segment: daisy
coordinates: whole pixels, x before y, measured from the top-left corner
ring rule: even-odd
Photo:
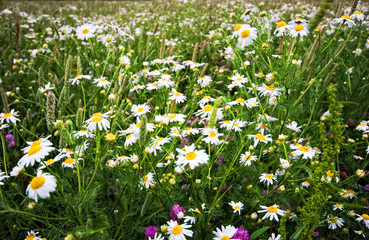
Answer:
[[[180,130],[178,127],[175,126],[171,128],[169,134],[171,137],[182,137],[182,133],[181,135]]]
[[[149,188],[152,184],[154,180],[154,176],[153,178],[154,174],[150,172],[142,178],[140,184],[146,188]],[[142,191],[142,186],[141,189]]]
[[[352,19],[357,19],[359,21],[363,21],[365,19],[365,15],[360,11],[355,11],[351,16]]]
[[[183,95],[185,94],[176,91],[173,87],[172,90],[169,94],[170,95],[169,99],[176,102],[177,103],[182,103],[186,100],[186,96]]]
[[[199,133],[199,130],[196,128],[189,127],[187,128],[182,131],[183,137],[185,137],[191,135],[195,135]]]
[[[287,25],[287,23],[283,21],[281,21],[277,23],[276,28],[274,32],[274,34],[278,37],[285,35],[287,35],[288,34],[292,27],[291,25]]]
[[[351,27],[357,24],[355,24],[355,23],[350,16],[346,15],[342,15],[340,18],[336,18],[331,21],[334,23],[344,24],[347,25],[349,27]]]
[[[251,153],[252,152],[247,151],[243,154],[241,154],[240,158],[240,162],[241,164],[244,163],[246,167],[247,166],[251,166],[252,162],[252,161],[256,161],[257,159],[258,158]]]
[[[9,176],[5,175],[5,172],[1,172],[0,170],[0,185],[4,185],[5,184],[1,181],[7,178],[9,178]]]
[[[230,225],[229,225],[225,227],[223,226],[221,226],[221,229],[217,228],[216,227],[216,231],[213,231],[213,235],[214,234],[217,236],[212,239],[215,240],[219,240],[232,239],[232,237],[236,234],[237,230],[236,228]]]
[[[46,138],[40,138],[40,139],[33,142],[26,142],[29,146],[21,150],[23,151],[25,155],[19,160],[18,165],[22,167],[24,166],[27,167],[30,165],[32,166],[36,163],[34,161],[39,162],[44,158],[52,151],[56,148],[52,147],[52,144],[48,139],[50,136]]]
[[[36,177],[33,177],[30,183],[27,188],[26,193],[27,193],[29,198],[35,200],[33,201],[38,202],[38,197],[42,198],[42,199],[50,197],[50,192],[54,192],[57,186],[55,177],[51,175],[48,173],[42,173],[42,171],[38,171]]]
[[[239,36],[238,41],[239,44],[244,47],[244,46],[248,46],[252,44],[253,42],[257,37],[257,29],[246,24],[241,27]]]
[[[360,123],[356,128],[356,130],[360,131],[364,131],[364,132],[369,130],[368,121],[361,121]]]
[[[211,77],[206,75],[207,76],[200,77],[197,81],[198,85],[199,83],[202,88],[203,88],[209,85],[212,81]]]
[[[345,73],[347,74],[351,74],[353,71],[354,67],[349,67],[346,71]]]
[[[273,181],[277,181],[277,179],[275,175],[267,173],[262,173],[260,177],[259,176],[260,182],[265,183],[266,181],[267,185],[272,185],[273,183]]]
[[[285,126],[287,127],[287,128],[291,130],[296,132],[300,132],[301,127],[298,127],[298,126],[297,122],[293,121]]]
[[[90,80],[91,78],[91,76],[89,75],[78,74],[74,77],[76,78],[69,79],[69,83],[70,81],[72,85],[78,84],[76,85],[78,85],[80,80],[83,79],[85,79]]]
[[[186,238],[186,236],[191,237],[193,236],[193,232],[194,231],[187,229],[191,227],[191,225],[183,224],[179,225],[177,221],[171,220],[168,223],[167,221],[168,227],[167,233],[169,234],[169,240],[185,240]]]
[[[101,76],[100,78],[94,79],[94,83],[98,83],[97,84],[98,87],[102,87],[106,89],[107,88],[109,87],[110,83],[111,82],[107,81],[105,77]]]
[[[138,90],[143,89],[145,89],[145,85],[136,85],[132,87],[129,91],[131,92],[136,91],[136,93],[139,93]],[[155,87],[150,86],[152,87],[146,88],[149,90],[154,90],[158,89],[157,85],[157,81],[156,83],[155,81]],[[154,84],[153,82],[152,86],[153,85]]]
[[[158,86],[159,88],[164,87],[168,88],[174,86],[174,81],[171,80],[171,75],[165,74],[163,74],[159,80],[158,78]]]
[[[206,154],[205,150],[195,150],[195,145],[191,143],[191,146],[184,146],[184,150],[178,148],[176,149],[179,154],[177,157],[178,160],[175,162],[176,164],[182,166],[180,167],[184,167],[188,164],[191,169],[193,169],[199,165],[202,164],[207,163],[210,157]]]
[[[238,73],[237,73],[231,77],[231,80],[234,82],[236,82],[242,86],[242,84],[246,83],[248,82],[248,78],[243,75],[241,75]]]
[[[136,143],[139,138],[139,135],[137,134],[130,134],[126,136],[126,140],[124,144],[124,147],[127,147],[135,143]]]
[[[94,37],[95,27],[94,27],[90,24],[84,24],[76,28],[76,30],[77,38],[81,40],[86,40],[92,37]]]
[[[307,188],[310,187],[310,183],[307,181],[305,181],[301,183],[301,187],[302,186]]]
[[[269,217],[270,222],[271,221],[274,219],[278,222],[279,220],[278,215],[283,216],[285,212],[286,211],[282,211],[284,210],[279,209],[278,205],[273,205],[268,207],[264,206],[260,206],[260,207],[265,210],[259,210],[258,213],[261,213],[266,212],[265,216],[261,219],[263,220]]]
[[[251,98],[246,101],[246,105],[248,109],[249,107],[249,109],[257,107],[259,104],[258,99],[257,101],[257,97],[253,97],[255,98]]]
[[[62,26],[62,27],[58,29],[59,37],[60,40],[65,40],[66,37],[69,37],[72,31],[72,28],[70,26],[66,25]]]
[[[299,144],[298,145],[294,145],[290,147],[293,149],[297,149],[296,150],[292,152],[292,153],[294,157],[303,156],[302,158],[305,159],[312,159],[315,155],[317,152],[316,150],[308,146],[303,146]]]
[[[254,147],[256,147],[260,141],[266,144],[269,142],[272,142],[272,138],[270,138],[271,134],[266,135],[260,134],[262,133],[258,133],[255,135],[248,135],[249,137],[249,139],[253,139],[254,141]]]
[[[142,104],[136,105],[135,104],[133,105],[132,106],[131,110],[135,117],[136,116],[141,116],[149,112],[150,110],[150,106],[146,104]]]
[[[359,231],[355,230],[354,231],[355,233],[359,235],[362,235],[365,240],[365,236],[366,237],[362,230],[357,230]]]
[[[164,118],[168,118],[168,122],[177,122],[184,123],[185,119],[187,116],[183,114],[173,113],[168,113],[170,114],[166,114],[165,113]]]
[[[259,87],[257,87],[257,90],[260,91],[260,95],[262,96],[266,96],[273,97],[278,96],[280,95],[282,90],[281,88],[277,88],[272,85],[266,86],[268,85],[263,84]]]
[[[220,143],[219,136],[223,136],[225,134],[220,133],[219,134],[217,129],[213,129],[209,128],[207,130],[206,128],[205,134],[207,137],[203,139],[204,142],[212,144],[219,145]]]
[[[291,29],[289,33],[290,36],[294,37],[301,36],[301,37],[306,36],[308,35],[309,31],[306,26],[306,25],[303,24],[299,24],[297,25],[292,28]]]
[[[245,121],[239,120],[241,119],[236,119],[234,122],[233,127],[232,125],[232,129],[236,132],[239,132],[243,130],[241,128],[247,125],[247,122]]]
[[[361,215],[357,214],[358,217],[355,219],[359,222],[363,221],[367,228],[369,228],[369,215],[367,214],[363,214]]]
[[[77,139],[85,137],[86,138],[94,138],[95,136],[95,135],[87,130],[81,130],[79,131],[74,131],[73,136],[73,137]]]
[[[37,232],[34,232],[33,230],[27,232],[27,238],[26,236],[25,240],[42,240],[44,239],[39,237],[35,236],[40,233]]]
[[[106,130],[110,128],[110,122],[106,119],[107,115],[100,112],[96,113],[94,113],[91,118],[85,121],[87,125],[87,130],[91,131],[92,132],[97,130],[97,128],[101,131]]]
[[[225,129],[229,131],[231,130],[233,125],[234,125],[234,121],[232,120],[224,120],[226,121],[221,122],[220,128],[227,128]]]
[[[344,221],[343,219],[336,216],[337,217],[329,217],[328,221],[329,227],[328,225],[328,229],[332,229],[333,230],[337,228],[337,227],[341,228],[343,225]]]
[[[147,239],[149,240],[164,240],[164,236],[163,238],[162,235],[157,233],[155,233],[154,238],[151,238],[151,236]]]
[[[213,113],[214,107],[212,105],[208,104],[204,106],[201,106],[200,104],[201,109],[196,112],[195,115],[197,116],[201,116],[202,118],[211,117],[212,113]],[[216,119],[223,119],[222,108],[218,108],[217,111],[216,115]]]
[[[13,122],[11,123],[16,124],[16,121],[21,121],[15,116],[18,116],[18,112],[15,112],[13,108],[9,113],[1,113],[0,116],[0,120],[3,125],[4,121],[9,124],[9,122]]]
[[[292,164],[287,160],[283,159],[280,159],[281,165],[281,166],[283,169],[287,169],[291,167]]]
[[[54,89],[54,87],[49,86],[52,84],[49,82],[44,86],[46,87],[41,87],[40,86],[39,91],[45,95],[47,95],[47,92],[52,89]]]
[[[214,102],[217,100],[215,99],[210,96],[205,96],[197,103],[201,106],[202,106],[209,102]]]
[[[119,62],[122,66],[123,65],[129,66],[130,65],[130,61],[129,57],[128,57],[124,55],[122,55],[121,57],[120,55]]]
[[[334,211],[338,209],[341,210],[343,210],[344,206],[341,204],[335,204],[334,203],[333,208]]]
[[[241,214],[241,210],[243,209],[244,204],[240,202],[234,203],[236,202],[232,201],[229,203],[231,205],[234,211],[234,213],[239,212],[237,213]]]
[[[231,105],[239,105],[243,106],[246,105],[246,100],[240,97],[241,98],[238,98],[234,101],[229,102],[228,104]]]
[[[64,167],[73,168],[75,166],[76,160],[70,157],[66,158],[62,163],[63,168]],[[78,160],[76,161],[83,160],[79,158],[80,159],[76,159]]]
[[[281,236],[281,234],[279,234],[276,236],[275,237],[275,233],[272,233],[271,237],[268,238],[268,240],[280,240]]]
[[[15,177],[17,177],[24,169],[24,167],[20,166],[15,166],[10,173],[10,176]]]
[[[299,60],[294,59],[293,61],[292,59],[292,64],[294,64],[300,66],[302,62],[303,61]]]

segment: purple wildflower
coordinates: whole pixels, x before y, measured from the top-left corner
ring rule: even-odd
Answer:
[[[147,238],[151,237],[149,238],[154,238],[155,234],[158,230],[159,229],[155,226],[147,226],[145,230],[145,237]]]
[[[179,206],[179,204],[174,204],[170,212],[170,216],[172,220],[177,220],[178,222],[179,218],[178,220],[178,215],[180,212],[185,213],[186,211],[185,209]]]
[[[249,235],[248,231],[241,227],[237,227],[237,232],[233,235],[232,239],[248,240],[251,240],[249,236]]]

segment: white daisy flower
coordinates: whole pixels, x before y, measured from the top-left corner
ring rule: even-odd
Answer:
[[[204,138],[203,141],[207,143],[218,145],[220,144],[219,136],[223,136],[225,134],[220,133],[219,134],[217,129],[215,129],[207,128],[204,134],[204,135],[208,136]]]
[[[106,80],[106,78],[102,76],[100,78],[94,79],[94,83],[96,83],[98,87],[102,87],[106,89],[107,88],[110,86],[110,82]]]
[[[183,224],[179,225],[177,221],[169,220],[171,221],[167,222],[168,226],[168,228],[167,232],[169,236],[169,240],[185,240],[187,235],[187,237],[192,237],[193,235],[193,231],[188,229],[192,226],[191,225]]]
[[[285,126],[287,127],[287,128],[291,130],[296,132],[300,132],[301,126],[299,128],[297,122],[293,121]]]
[[[335,204],[334,203],[333,208],[334,211],[338,209],[341,210],[345,209],[343,208],[345,207],[341,204]]]
[[[253,42],[257,37],[257,29],[254,27],[250,27],[252,26],[246,24],[241,27],[239,36],[238,41],[239,44],[244,47],[244,46],[248,46],[252,44]]]
[[[243,209],[244,204],[240,202],[234,203],[236,202],[232,201],[229,203],[231,205],[234,211],[234,213],[239,212],[237,213],[241,214],[241,210]]]
[[[49,81],[44,87],[41,87],[40,86],[39,91],[45,95],[47,95],[47,92],[52,89],[56,89],[53,87],[51,87],[51,83]]]
[[[299,36],[303,37],[308,35],[309,31],[307,28],[308,27],[304,24],[299,24],[297,25],[292,28],[291,29],[289,33],[290,36],[295,37]]]
[[[202,88],[203,88],[207,86],[212,82],[212,78],[211,77],[206,75],[207,76],[200,77],[197,81],[198,85],[199,83]]]
[[[256,147],[260,141],[266,144],[269,142],[272,142],[271,134],[266,135],[260,134],[262,133],[258,133],[255,135],[248,135],[249,138],[254,140],[254,147]]]
[[[267,218],[269,218],[270,221],[272,221],[274,218],[278,223],[279,221],[278,215],[283,216],[285,212],[286,211],[282,211],[284,210],[279,209],[278,205],[273,205],[268,207],[264,206],[260,206],[260,207],[265,210],[259,210],[258,213],[261,213],[266,212],[266,213],[262,219],[263,220]]]
[[[344,225],[344,221],[343,219],[336,216],[337,217],[331,217],[333,216],[329,217],[328,224],[329,224],[328,229],[332,229],[333,230],[337,228],[337,227],[340,228]]]
[[[303,146],[299,144],[298,144],[290,146],[292,149],[296,149],[296,150],[292,152],[292,153],[294,157],[303,156],[302,158],[305,159],[312,159],[315,155],[317,152],[316,150],[308,146]]]
[[[185,145],[184,150],[178,148],[176,149],[179,154],[177,157],[178,160],[174,163],[183,167],[187,166],[188,164],[191,169],[194,169],[196,167],[201,164],[207,163],[210,157],[206,154],[205,150],[195,150],[195,145],[191,143],[191,146],[186,146]]]
[[[131,110],[135,117],[136,116],[141,116],[149,112],[150,110],[150,106],[146,104],[142,104],[136,105],[135,104],[133,105],[132,106]]]
[[[348,26],[349,27],[355,26],[356,25],[355,23],[350,16],[346,15],[342,15],[340,18],[336,18],[332,20],[333,23],[344,24]]]
[[[94,33],[96,29],[95,28],[93,25],[89,24],[84,24],[76,28],[76,30],[77,38],[81,40],[86,40],[90,38],[94,37]]]
[[[176,91],[173,87],[172,90],[169,94],[170,95],[169,99],[175,101],[177,103],[182,103],[186,100],[186,96],[183,95],[185,94]]]
[[[40,139],[33,142],[26,142],[29,146],[21,150],[23,151],[25,155],[19,160],[18,165],[24,167],[22,166],[28,167],[29,165],[33,166],[36,162],[34,161],[39,162],[44,158],[52,151],[55,149],[52,145],[52,143],[47,139],[51,136],[46,137],[48,138],[40,138]]]
[[[247,166],[251,166],[252,162],[252,161],[256,161],[257,159],[257,157],[253,155],[250,151],[246,151],[243,155],[242,153],[240,157],[240,162],[241,164],[244,163],[246,167]]]
[[[39,232],[36,232],[32,230],[27,232],[27,238],[26,236],[25,240],[42,240],[44,239],[35,235],[39,234]]]
[[[18,112],[15,112],[13,108],[9,113],[1,113],[0,116],[0,120],[2,124],[5,122],[9,124],[11,121],[14,124],[16,124],[16,121],[21,121],[15,116],[18,116]]]
[[[38,196],[42,199],[50,197],[50,192],[54,192],[57,186],[55,177],[51,175],[48,173],[42,173],[42,171],[38,171],[36,177],[33,177],[30,183],[27,188],[26,193],[27,193],[29,198],[35,200],[33,201],[38,202]]]
[[[358,217],[355,219],[359,222],[363,221],[366,227],[369,229],[369,215],[367,214],[363,214],[361,215],[357,214]]]
[[[70,81],[72,85],[76,85],[74,84],[78,85],[80,80],[83,79],[85,79],[90,80],[91,78],[91,76],[89,75],[78,74],[74,77],[76,78],[69,79],[69,83]]]
[[[1,172],[0,170],[0,185],[4,185],[5,184],[1,181],[7,178],[9,178],[9,176],[5,175],[5,172]]]
[[[140,184],[146,188],[149,188],[152,184],[154,180],[154,174],[150,172],[142,178]],[[141,190],[143,189],[141,186]]]
[[[223,226],[221,226],[221,229],[217,228],[216,227],[216,231],[212,231],[214,232],[212,233],[216,235],[217,236],[212,239],[214,240],[219,240],[232,239],[232,238],[235,234],[237,231],[238,230],[234,227],[230,225],[229,225],[225,227]]]
[[[259,178],[261,183],[265,183],[266,181],[267,185],[271,185],[275,182],[273,181],[277,181],[277,179],[275,175],[267,173],[262,173],[260,177]]]
[[[94,113],[91,118],[85,121],[87,125],[86,129],[92,132],[97,130],[97,127],[100,131],[104,131],[110,128],[110,124],[109,120],[106,119],[107,115],[100,112],[96,113]]]
[[[137,134],[130,134],[126,136],[126,140],[124,144],[124,147],[127,147],[135,143],[136,143],[139,138],[139,135]]]

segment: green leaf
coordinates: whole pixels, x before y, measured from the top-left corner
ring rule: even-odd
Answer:
[[[270,228],[268,227],[264,227],[252,233],[250,237],[251,239],[255,239],[261,235]]]

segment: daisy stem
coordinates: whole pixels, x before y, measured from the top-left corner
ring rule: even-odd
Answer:
[[[7,169],[6,154],[5,142],[3,134],[1,134],[1,139],[2,145],[3,153],[4,169],[7,176],[8,174]]]
[[[83,105],[84,103],[83,110],[83,122],[85,121],[86,115],[86,103],[85,92],[82,81],[81,80],[81,85],[83,97]]]

